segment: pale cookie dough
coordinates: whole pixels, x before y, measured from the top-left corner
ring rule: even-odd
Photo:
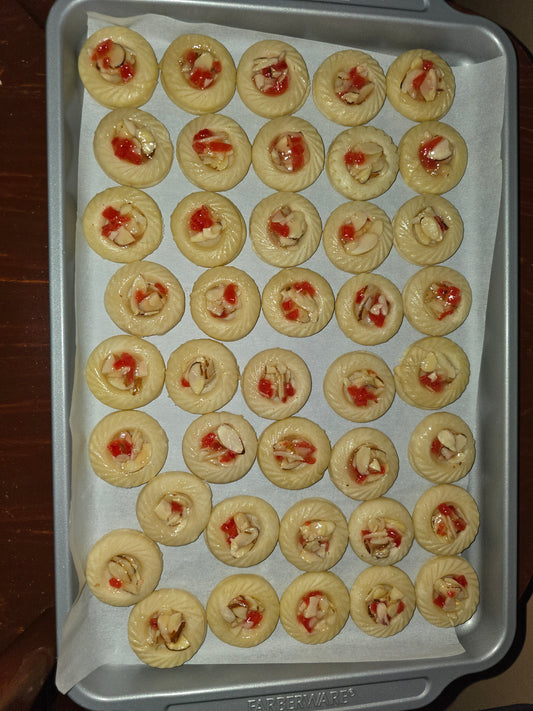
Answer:
[[[426,267],[410,277],[403,289],[402,296],[405,315],[411,325],[421,333],[432,336],[443,336],[458,328],[464,321],[469,314],[472,298],[471,290],[468,282],[462,274],[448,267],[439,265]]]
[[[88,554],[85,571],[87,584],[92,593],[102,602],[115,606],[130,606],[142,600],[154,590],[161,576],[163,565],[161,552],[156,543],[140,531],[133,529],[116,529],[106,534],[95,543]]]
[[[192,114],[204,114],[217,112],[229,103],[235,91],[236,71],[233,60],[227,49],[215,39],[201,34],[185,34],[176,38],[167,48],[160,62],[161,74],[161,83],[167,95],[178,107]]]
[[[279,533],[279,543],[281,551],[287,560],[300,570],[317,572],[330,569],[340,560],[346,549],[348,542],[348,526],[344,515],[340,509],[327,499],[316,497],[300,500],[288,509],[281,519]]]
[[[97,102],[110,109],[126,107],[139,107],[149,100],[157,84],[159,71],[156,57],[150,44],[138,33],[126,27],[111,26],[99,29],[85,41],[78,57],[78,69],[80,77],[87,91]]]
[[[215,412],[202,415],[190,424],[182,438],[182,453],[187,467],[200,478],[212,483],[222,484],[238,480],[248,472],[255,460],[257,449],[257,438],[254,429],[243,416],[227,412]]]
[[[232,341],[240,339],[247,335],[254,328],[261,309],[261,298],[254,280],[245,272],[234,267],[220,266],[205,271],[196,281],[193,286],[190,297],[190,306],[192,318],[200,329],[210,337],[216,339],[224,341]]]
[[[394,378],[385,361],[375,354],[364,351],[356,351],[341,355],[330,365],[324,378],[323,387],[325,397],[328,403],[337,414],[353,422],[367,422],[377,419],[387,411],[393,402],[395,393]]]
[[[191,193],[181,200],[171,214],[170,226],[175,243],[184,256],[199,266],[212,267],[224,265],[231,261],[240,253],[246,238],[246,224],[238,208],[226,197],[217,193],[207,191]]]
[[[367,123],[378,114],[383,105],[386,95],[385,76],[381,67],[373,57],[359,50],[349,49],[339,51],[328,57],[320,66],[314,75],[312,87],[313,97],[316,106],[328,119],[344,126],[355,126]]]
[[[398,151],[390,136],[380,129],[373,126],[358,126],[343,131],[332,142],[327,153],[325,165],[327,174],[332,187],[348,199],[361,201],[373,199],[387,191],[395,181],[399,164]]]
[[[165,267],[159,264],[143,260],[127,264],[119,269],[110,279],[104,294],[104,305],[109,316],[118,327],[131,334],[142,337],[165,334],[182,319],[185,308],[185,297],[181,285],[175,276]]]
[[[308,121],[296,116],[287,116],[273,119],[261,127],[252,145],[252,164],[257,175],[266,185],[274,190],[296,192],[303,190],[315,182],[323,169],[324,159],[324,148],[322,140],[318,132]]]
[[[370,202],[360,201],[353,201],[343,204],[334,209],[326,221],[323,234],[323,245],[327,256],[336,267],[344,271],[355,274],[372,271],[384,261],[390,252],[393,241],[392,226],[389,218],[383,210]]]
[[[470,372],[469,361],[464,351],[456,343],[445,337],[426,337],[417,341],[407,348],[401,357],[399,363],[394,369],[394,378],[397,392],[404,401],[416,407],[438,410],[450,404],[460,397],[468,384]]]
[[[112,412],[102,419],[93,429],[89,439],[88,450],[92,468],[98,476],[112,485],[127,488],[139,486],[147,482],[159,473],[165,463],[168,451],[168,439],[164,430],[154,418],[143,412],[135,410]]]
[[[380,638],[393,636],[405,628],[410,621],[415,609],[415,589],[408,575],[394,566],[371,566],[363,571],[356,579],[350,591],[350,612],[352,619],[359,629],[369,635]]]
[[[237,90],[243,102],[252,112],[269,119],[294,113],[303,105],[310,91],[310,84],[308,72],[304,59],[294,47],[280,40],[266,39],[255,43],[245,51],[240,60],[237,71]]]
[[[160,395],[165,379],[165,364],[159,350],[149,342],[132,335],[121,335],[108,338],[94,348],[87,361],[85,373],[88,386],[94,396],[106,405],[115,409],[128,410],[144,406]]]
[[[168,394],[175,404],[187,411],[196,414],[203,414],[217,410],[229,402],[235,393],[239,380],[239,371],[236,359],[230,350],[221,343],[208,339],[194,339],[183,344],[172,352],[168,360],[165,381]]]
[[[186,662],[196,653],[203,643],[207,628],[205,611],[198,599],[187,590],[163,588],[156,591],[135,606],[130,614],[128,622],[128,639],[132,649],[142,662],[150,666],[160,668],[171,668],[179,666]]]
[[[420,569],[415,582],[415,589],[417,608],[426,620],[437,627],[452,627],[463,624],[472,617],[479,603],[479,583],[477,575],[472,566],[461,556],[434,556],[424,563]]]
[[[353,511],[348,523],[350,545],[359,558],[369,564],[382,566],[393,565],[406,556],[410,549],[414,538],[414,527],[408,510],[399,502],[393,499],[384,497],[365,501]]]
[[[339,327],[346,336],[356,343],[364,345],[374,345],[385,342],[392,338],[400,328],[403,318],[402,296],[396,286],[388,279],[377,274],[361,274],[352,277],[340,288],[335,303],[335,313]]]
[[[281,488],[294,490],[308,487],[320,480],[329,463],[331,447],[327,434],[319,425],[305,418],[299,417],[289,417],[272,423],[264,430],[259,439],[257,454],[258,463],[264,475],[273,483]]]
[[[278,267],[289,267],[296,266],[304,262],[314,254],[319,245],[322,232],[322,223],[319,213],[309,200],[298,193],[286,192],[281,191],[270,195],[257,204],[252,211],[249,224],[249,233],[255,253],[264,261]]]
[[[403,53],[393,61],[387,72],[386,79],[387,97],[395,109],[409,119],[416,121],[425,121],[439,119],[447,113],[453,102],[455,94],[455,81],[453,73],[447,62],[437,54],[427,49],[413,49]]]
[[[342,630],[348,618],[350,609],[350,595],[345,585],[339,577],[330,571],[304,572],[288,586],[282,595],[280,601],[280,620],[286,632],[297,641],[307,644],[321,644],[331,640]]]
[[[236,567],[248,567],[261,562],[271,554],[278,542],[279,522],[277,514],[273,507],[264,500],[254,496],[239,495],[224,500],[217,504],[212,511],[205,533],[205,541],[212,554],[223,563]]]
[[[206,527],[211,511],[211,490],[207,484],[189,472],[169,471],[160,474],[149,482],[141,491],[137,499],[136,510],[137,519],[145,534],[158,543],[169,546],[181,546],[196,540]]]
[[[162,215],[155,201],[143,191],[125,186],[107,188],[93,197],[86,206],[82,222],[84,235],[90,247],[100,256],[114,262],[127,263],[143,259],[158,247],[162,239]]]
[[[140,188],[145,188],[158,184],[168,175],[173,159],[173,149],[167,129],[162,123],[149,113],[141,110],[124,108],[111,111],[99,123],[94,135],[93,146],[95,158],[108,177],[122,185]]]
[[[435,483],[452,483],[466,476],[473,466],[476,454],[474,437],[468,425],[457,415],[446,412],[431,413],[415,427],[409,441],[408,450],[408,459],[413,469],[421,476]]]
[[[294,267],[282,270],[269,280],[264,288],[262,296],[262,308],[265,318],[273,328],[284,335],[296,337],[305,337],[318,333],[328,324],[334,312],[334,295],[328,282],[319,274],[311,270],[301,267]]]
[[[248,407],[256,414],[264,418],[276,420],[287,418],[300,410],[307,400],[311,391],[311,375],[303,359],[294,352],[279,348],[271,348],[258,353],[249,360],[242,373],[241,382],[242,393]]]
[[[279,618],[279,602],[276,592],[267,580],[257,574],[237,574],[228,577],[219,582],[211,592],[206,607],[207,619],[210,629],[221,641],[234,646],[247,648],[256,646],[266,640],[276,628]]]
[[[467,148],[464,139],[454,128],[442,122],[436,121],[428,121],[419,124],[408,130],[401,139],[398,147],[399,153],[399,166],[401,174],[407,186],[419,193],[441,194],[450,190],[458,184],[466,170],[467,160]]]
[[[251,147],[247,135],[237,122],[226,116],[219,114],[206,114],[192,120],[181,130],[177,140],[176,153],[178,162],[185,177],[196,186],[206,191],[224,191],[234,187],[244,178],[249,169],[251,161]]]
[[[459,213],[449,201],[440,195],[419,195],[410,199],[399,208],[392,221],[394,246],[401,256],[408,261],[421,266],[432,265],[445,261],[455,253],[461,244],[464,230],[463,222]]]
[[[344,434],[333,446],[329,466],[329,474],[332,482],[340,491],[350,498],[356,500],[367,500],[380,497],[390,488],[396,479],[399,467],[399,459],[393,443],[384,433],[373,428],[359,427]]]
[[[479,510],[473,497],[462,487],[452,484],[438,484],[425,491],[420,497],[414,507],[412,517],[415,533],[415,537],[419,545],[434,554],[443,555],[455,555],[460,553],[470,546],[478,533],[479,525]]]

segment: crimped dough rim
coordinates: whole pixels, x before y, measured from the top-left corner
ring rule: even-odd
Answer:
[[[399,458],[393,443],[388,436],[379,430],[369,427],[358,427],[342,435],[333,446],[328,469],[331,481],[339,490],[351,499],[360,500],[366,500],[381,497],[392,485],[396,479],[399,468]],[[384,452],[387,459],[387,470],[380,478],[372,482],[359,484],[346,470],[346,462],[355,449],[366,443]]]
[[[433,556],[421,566],[415,581],[415,590],[417,607],[419,611],[426,620],[437,627],[451,627],[461,625],[473,616],[479,601],[479,583],[477,575],[474,569],[463,557],[445,555],[443,556]],[[454,618],[433,603],[433,585],[435,581],[446,575],[464,575],[467,581],[469,595],[467,604],[462,606],[460,613]]]
[[[387,565],[393,565],[406,556],[410,549],[414,538],[414,529],[411,517],[407,509],[397,500],[387,497],[381,497],[365,501],[353,511],[348,521],[349,541],[353,550],[360,559],[367,563],[380,566]],[[384,558],[376,558],[368,552],[361,538],[361,530],[371,516],[378,516],[397,522],[403,526],[402,538],[400,545],[391,550],[388,556]]]
[[[149,482],[141,491],[137,499],[136,508],[136,513],[139,523],[145,534],[157,542],[169,546],[179,546],[188,544],[197,539],[206,527],[211,510],[211,490],[207,484],[192,474],[180,471],[168,471],[160,474]],[[188,497],[192,503],[192,514],[188,518],[185,526],[177,528],[171,526],[157,516],[154,509],[166,494],[182,494]]]
[[[384,103],[386,96],[386,87],[385,76],[379,63],[371,56],[361,51],[353,49],[346,49],[337,52],[325,59],[313,76],[312,91],[316,107],[330,120],[345,126],[355,126],[367,123],[378,114]],[[373,93],[360,104],[349,105],[340,99],[334,90],[335,75],[341,70],[365,64],[374,85]]]
[[[344,515],[337,505],[327,499],[319,497],[310,497],[301,500],[292,505],[285,513],[281,519],[279,533],[279,543],[281,551],[287,560],[299,570],[316,572],[330,569],[342,558],[348,544],[348,526]],[[299,530],[301,525],[310,520],[321,520],[332,521],[335,525],[335,529],[329,540],[329,546],[324,558],[311,561],[304,560],[300,555],[298,544]]]
[[[230,54],[224,45],[215,39],[202,34],[191,33],[181,35],[171,42],[165,51],[160,63],[161,75],[161,83],[167,95],[173,103],[183,110],[196,115],[217,112],[229,103],[235,91],[236,71],[234,62]],[[187,50],[196,47],[208,51],[222,63],[222,71],[213,84],[205,89],[197,89],[188,82],[179,65],[179,59]]]

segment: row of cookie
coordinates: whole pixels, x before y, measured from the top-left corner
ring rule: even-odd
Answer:
[[[327,468],[333,485],[351,499],[364,500],[380,497],[392,486],[398,474],[399,462],[395,446],[388,436],[375,428],[361,427],[346,431],[332,447],[325,431],[317,424],[307,418],[294,416],[273,422],[258,436],[244,416],[224,411],[203,414],[189,425],[182,439],[182,453],[187,469],[209,483],[224,484],[239,480],[250,470],[256,460],[263,474],[275,485],[285,489],[295,490],[307,488],[320,480]],[[88,451],[92,467],[96,474],[112,485],[127,488],[144,485],[161,471],[168,456],[168,439],[164,430],[154,418],[139,410],[115,411],[106,416],[94,427],[89,438]],[[448,412],[438,412],[425,417],[414,430],[409,440],[408,455],[411,466],[419,475],[435,483],[452,483],[468,475],[475,458],[475,443],[471,430],[461,418]]]
[[[192,414],[203,414],[223,408],[233,397],[240,383],[243,396],[249,408],[257,415],[268,419],[279,420],[293,415],[303,407],[311,393],[311,376],[305,361],[293,351],[280,348],[271,348],[257,353],[249,359],[240,377],[238,364],[234,355],[223,343],[208,339],[193,339],[182,344],[171,353],[166,365],[157,347],[147,341],[132,335],[121,335],[108,338],[95,347],[88,358],[85,371],[87,384],[95,397],[113,409],[127,410],[142,407],[160,395],[164,384],[172,402]],[[352,351],[339,356],[328,366],[323,382],[323,390],[326,401],[337,414],[353,422],[365,423],[377,419],[390,408],[396,393],[408,404],[425,409],[440,410],[456,400],[462,395],[469,381],[470,369],[468,358],[459,345],[445,337],[425,337],[409,346],[401,356],[393,374],[384,360],[375,354],[367,351]]]
[[[179,132],[176,147],[176,156],[182,173],[191,183],[204,190],[220,192],[231,189],[243,180],[251,165],[262,182],[274,190],[298,192],[308,187],[317,180],[324,167],[332,187],[346,198],[353,200],[369,200],[384,194],[395,181],[399,170],[407,186],[419,193],[441,194],[450,190],[462,179],[467,163],[467,149],[463,137],[451,126],[439,121],[430,121],[417,124],[404,134],[397,147],[385,131],[371,125],[348,128],[333,139],[326,154],[320,133],[306,120],[295,115],[272,119],[260,128],[252,145],[242,127],[232,118],[219,114],[206,114],[190,121]],[[96,129],[93,144],[95,157],[103,171],[116,183],[133,187],[144,188],[159,184],[170,172],[174,151],[167,128],[150,113],[137,109],[115,109],[102,118]]]
[[[311,84],[305,60],[293,46],[279,39],[266,39],[256,42],[243,53],[237,68],[229,52],[221,42],[202,34],[184,34],[176,38],[165,51],[159,66],[150,44],[138,33],[126,27],[113,26],[100,29],[87,39],[78,57],[79,74],[85,87],[94,99],[108,108],[139,107],[149,100],[157,84],[160,69],[162,86],[170,99],[180,108],[190,113],[201,114],[217,112],[229,103],[236,89],[243,102],[252,112],[269,119],[292,114],[302,107],[310,92]],[[408,118],[418,121],[438,119],[447,113],[455,96],[455,80],[451,69],[443,58],[428,49],[409,50],[395,59],[385,75],[379,63],[366,53],[352,48],[335,52],[324,60],[313,77],[312,94],[316,107],[329,119],[342,125],[354,126],[366,123],[378,114],[387,96],[395,109]]]
[[[207,602],[207,620],[213,633],[224,642],[241,647],[255,646],[266,640],[277,626],[279,613],[284,630],[301,643],[320,644],[332,640],[344,626],[350,613],[355,624],[365,633],[377,637],[388,637],[401,631],[410,622],[416,604],[423,616],[434,626],[447,627],[461,625],[474,614],[479,598],[479,584],[474,568],[463,558],[456,555],[438,555],[431,558],[420,568],[414,588],[408,576],[393,565],[369,566],[357,577],[349,593],[340,578],[329,571],[305,572],[291,582],[279,600],[274,589],[264,578],[255,574],[236,574],[223,579],[213,589]],[[156,589],[162,570],[162,559],[158,546],[142,533],[133,529],[117,529],[107,534],[94,545],[88,556],[86,572],[89,587],[103,602],[119,606],[134,606],[129,618],[128,637],[133,650],[148,665],[163,667],[178,666],[189,660],[203,643],[206,631],[206,614],[197,598],[184,590]]]
[[[471,292],[468,282],[459,272],[444,266],[427,267],[417,272],[409,279],[401,293],[390,280],[376,273],[355,275],[343,284],[336,297],[327,281],[318,273],[303,267],[283,268],[266,283],[261,295],[254,280],[244,271],[235,267],[222,266],[208,269],[194,282],[190,296],[190,309],[193,320],[208,337],[223,341],[233,341],[243,338],[253,330],[262,311],[269,324],[281,334],[301,338],[316,334],[327,325],[335,312],[338,326],[348,338],[361,345],[374,345],[385,342],[396,334],[405,315],[412,326],[425,335],[440,336],[450,333],[463,323],[469,312],[471,301]],[[185,295],[180,283],[167,267],[145,260],[124,265],[110,278],[104,294],[104,303],[108,314],[116,325],[124,331],[141,337],[164,334],[177,325],[185,312]]]
[[[400,207],[391,222],[386,213],[375,204],[364,201],[350,201],[335,208],[327,219],[323,231],[320,215],[311,202],[301,194],[281,191],[272,194],[260,201],[252,211],[249,223],[249,235],[254,252],[264,261],[274,266],[289,267],[300,265],[314,254],[322,240],[326,255],[337,268],[353,274],[372,271],[386,259],[393,244],[403,258],[420,266],[433,265],[445,261],[457,251],[463,239],[463,225],[460,215],[451,203],[442,196],[421,195],[410,199]],[[163,218],[155,201],[142,190],[121,186],[106,189],[92,198],[86,207],[83,217],[83,230],[88,243],[95,252],[112,261],[127,263],[145,258],[159,246],[163,235]],[[217,193],[203,191],[189,194],[179,202],[170,217],[170,227],[175,242],[182,254],[197,265],[207,267],[222,266],[232,261],[242,251],[246,238],[246,224],[238,208],[226,197]]]

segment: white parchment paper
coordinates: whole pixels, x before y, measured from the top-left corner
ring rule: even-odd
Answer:
[[[76,242],[77,367],[71,415],[73,446],[70,545],[80,580],[80,593],[64,623],[56,680],[58,688],[64,693],[102,664],[141,665],[127,641],[128,608],[113,608],[95,599],[84,584],[84,564],[90,548],[105,532],[122,527],[140,528],[134,511],[139,489],[120,489],[107,484],[92,472],[87,453],[87,440],[94,426],[111,410],[97,401],[89,391],[83,375],[89,352],[105,338],[120,333],[104,309],[103,296],[108,280],[121,265],[102,259],[88,247],[80,227],[86,203],[98,192],[114,185],[99,167],[92,152],[92,139],[98,122],[107,112],[85,92],[79,146],[78,223]],[[501,57],[484,63],[453,66],[457,89],[454,105],[444,119],[463,135],[470,154],[464,179],[445,196],[460,210],[466,229],[462,247],[446,264],[461,271],[470,282],[474,300],[469,318],[451,337],[463,347],[471,362],[471,380],[463,396],[447,409],[463,417],[477,436],[477,390],[487,294],[501,198],[501,139],[506,61]],[[368,637],[349,620],[339,635],[326,645],[301,645],[286,634],[281,624],[267,641],[252,650],[230,649],[209,631],[202,647],[188,664],[205,664],[339,661],[357,661],[363,649],[365,661],[435,658],[458,654],[463,651],[454,629],[434,629],[416,610],[411,623],[400,634],[384,640]],[[298,414],[320,423],[333,443],[355,425],[335,415],[322,396],[322,380],[328,365],[341,353],[361,349],[342,334],[334,317],[322,332],[306,339],[286,338],[273,330],[262,315],[251,335],[230,345],[242,370],[253,353],[275,345],[293,350],[306,360],[313,378],[312,396]],[[264,37],[258,33],[205,24],[192,25],[153,15],[121,20],[89,15],[88,34],[109,24],[126,24],[141,33],[152,45],[159,61],[173,38],[185,32],[199,32],[217,38],[230,50],[236,65],[247,46]],[[205,605],[216,581],[239,571],[224,565],[211,555],[201,538],[183,548],[162,547],[164,568],[159,587],[185,587]],[[388,413],[369,425],[382,430],[393,440],[401,460],[398,478],[386,495],[401,501],[411,512],[417,499],[431,484],[410,470],[406,452],[411,431],[429,412],[408,406],[397,396]],[[184,196],[199,189],[186,180],[175,161],[165,181],[146,191],[157,201],[164,218],[164,237],[159,248],[146,259],[166,265],[179,278],[188,299],[193,284],[203,269],[185,260],[174,243],[169,225],[171,212]],[[335,502],[348,517],[358,504],[340,493],[326,475],[315,486],[299,492],[281,490],[269,482],[256,464],[243,480],[224,485],[212,485],[213,504],[241,492],[263,497],[275,507],[280,518],[296,500],[310,496],[325,496]],[[186,469],[181,452],[181,437],[195,417],[175,406],[165,391],[144,409],[161,423],[169,438],[169,455],[163,471]],[[194,117],[174,106],[160,85],[144,107],[166,125],[174,145],[181,128]],[[237,205],[247,222],[253,207],[271,192],[251,170],[242,182],[225,194]],[[266,561],[247,570],[267,577],[279,595],[300,572],[285,560],[278,547]],[[204,336],[192,320],[188,307],[183,319],[169,334],[148,339],[159,348],[165,360],[183,341]],[[325,172],[303,194],[316,205],[323,222],[345,199],[331,188]],[[399,332],[389,342],[372,348],[393,369],[405,347],[422,336],[405,320]],[[260,290],[277,270],[258,259],[248,241],[240,255],[231,263],[252,275]],[[284,39],[300,50],[312,75],[325,58],[342,47],[289,37]],[[396,143],[414,123],[400,116],[387,101],[371,124],[386,130]],[[236,94],[222,113],[236,119],[252,141],[265,120],[251,113]],[[345,128],[324,119],[310,97],[298,114],[312,123],[321,134],[326,150],[333,138]],[[417,268],[403,260],[394,250],[376,271],[391,279],[400,290]],[[329,280],[335,293],[351,275],[334,268],[321,247],[303,266],[316,270]],[[392,218],[401,205],[414,195],[399,176],[389,191],[373,201]],[[350,587],[365,565],[348,547],[342,560],[332,569]],[[250,412],[239,390],[225,410],[245,415],[259,435],[269,423]],[[399,566],[414,580],[421,564],[431,556],[415,543]],[[458,483],[476,495],[480,475],[475,464],[469,476]],[[395,56],[373,52],[375,58],[386,71]],[[477,542],[464,554],[475,566],[479,557]]]

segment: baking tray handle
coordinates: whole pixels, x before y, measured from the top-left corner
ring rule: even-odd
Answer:
[[[407,13],[415,12],[428,14],[432,20],[443,20],[450,19],[460,8],[455,9],[450,6],[446,0],[330,0],[336,4],[341,4],[379,10],[385,13],[388,11],[403,11]]]
[[[268,694],[228,699],[219,699],[208,701],[187,702],[185,706],[172,704],[165,706],[164,711],[197,711],[263,711],[267,709],[274,711],[286,711],[290,709],[323,708],[331,710],[353,711],[377,707],[378,703],[380,709],[397,709],[416,708],[430,701],[440,690],[431,689],[431,682],[425,675],[408,678],[398,678],[393,680],[315,689],[304,689],[287,692],[275,692]]]

